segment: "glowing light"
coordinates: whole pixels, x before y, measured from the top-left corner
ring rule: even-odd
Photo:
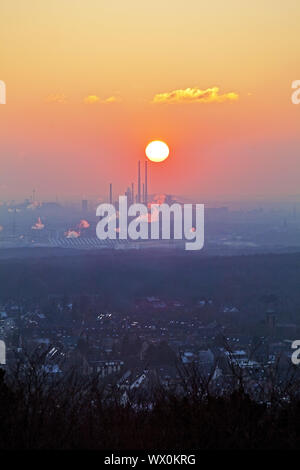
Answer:
[[[81,220],[78,227],[80,228],[78,229],[86,229],[90,227],[90,226],[89,222],[85,220]]]
[[[166,143],[165,143],[161,141],[151,141],[147,146],[145,151],[146,155],[150,161],[157,162],[161,162],[165,160],[169,155],[169,149]]]
[[[32,227],[33,230],[41,230],[45,228],[45,226],[42,222],[40,217],[39,216],[37,221]]]

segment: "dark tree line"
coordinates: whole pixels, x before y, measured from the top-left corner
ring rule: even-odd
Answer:
[[[127,402],[122,402],[122,391],[95,376],[81,377],[72,370],[67,374],[53,378],[43,366],[43,354],[33,354],[21,362],[16,362],[14,370],[5,376],[4,372],[0,371],[0,449],[80,449],[119,450],[132,449],[149,450],[236,449],[297,449],[300,444],[300,415],[299,382],[292,372],[280,388],[280,381],[274,379],[269,395],[269,401],[259,401],[247,393],[244,375],[232,364],[232,376],[235,380],[224,392],[214,393],[212,387],[212,375],[204,375],[191,368],[180,368],[182,392],[178,394],[164,388],[158,384],[148,389],[146,395],[136,392],[131,393]]]

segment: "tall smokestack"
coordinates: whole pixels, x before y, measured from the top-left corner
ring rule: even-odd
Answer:
[[[141,183],[140,166],[140,161],[138,161],[138,201],[136,202],[140,203],[141,201]]]
[[[84,213],[88,212],[88,200],[84,199],[83,199],[81,203],[81,206],[82,212],[86,212]]]
[[[109,199],[111,205],[113,200],[112,191],[112,183],[110,183],[110,188]]]
[[[145,200],[145,187],[144,182],[142,185],[143,189],[142,196],[143,194],[143,199],[142,199],[144,204]]]
[[[147,159],[145,162],[145,190],[144,201],[147,206],[148,200],[148,186],[147,175],[148,177],[147,172],[148,174],[147,169]]]
[[[131,191],[132,203],[134,204],[135,201],[134,196],[134,183],[131,183]]]

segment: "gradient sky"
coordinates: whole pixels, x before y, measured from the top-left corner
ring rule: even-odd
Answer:
[[[116,0],[110,2],[98,0],[2,0],[0,8],[0,80],[5,81],[7,89],[7,105],[0,105],[0,199],[29,197],[35,187],[40,198],[104,197],[108,192],[108,183],[113,180],[115,192],[123,192],[135,177],[137,160],[144,157],[144,148],[151,139],[165,140],[170,148],[170,157],[162,164],[150,164],[150,192],[166,192],[191,196],[201,201],[205,198],[260,199],[282,199],[299,196],[300,156],[300,107],[291,103],[291,82],[300,78],[300,2],[295,0],[214,1]],[[208,90],[214,87],[220,88],[215,96]]]

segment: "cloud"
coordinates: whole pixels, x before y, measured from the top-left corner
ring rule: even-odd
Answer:
[[[238,94],[231,92],[223,94],[219,94],[219,87],[214,86],[214,87],[203,90],[196,87],[192,88],[180,89],[168,92],[157,94],[153,97],[152,103],[189,103],[193,102],[204,103],[210,103],[214,102],[221,103],[227,101],[234,101],[238,99]]]
[[[121,102],[121,98],[117,96],[114,95],[107,98],[101,100],[97,95],[88,95],[88,96],[84,98],[84,103],[88,104],[103,103],[101,104],[109,103],[107,104],[112,103]]]
[[[111,96],[104,100],[103,102],[107,103],[111,103],[120,102],[122,101],[120,97],[116,96],[112,95],[114,96]]]
[[[94,104],[99,102],[100,100],[100,98],[98,96],[94,95],[89,95],[84,98],[84,103],[89,104]]]
[[[49,103],[65,103],[67,102],[67,98],[66,95],[61,93],[62,94],[51,94],[46,97],[46,102]]]

